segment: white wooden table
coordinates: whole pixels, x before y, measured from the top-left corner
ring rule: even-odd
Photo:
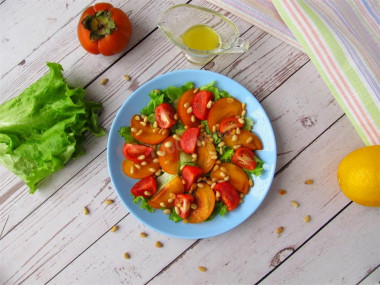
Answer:
[[[339,162],[346,154],[364,145],[306,55],[234,16],[202,0],[194,0],[189,2],[220,11],[232,19],[237,25],[241,33],[250,43],[250,50],[244,54],[219,56],[205,66],[195,66],[186,61],[178,48],[172,45],[156,27],[158,15],[174,4],[187,1],[168,0],[110,1],[127,13],[132,21],[133,33],[130,43],[123,53],[109,57],[97,56],[86,53],[77,40],[76,29],[81,12],[95,1],[84,0],[50,1],[5,0],[0,3],[1,103],[15,96],[47,72],[46,61],[59,62],[65,68],[64,75],[71,86],[85,87],[87,99],[103,102],[104,107],[100,120],[103,127],[108,131],[119,108],[132,92],[144,83],[160,74],[179,69],[207,69],[226,75],[245,86],[261,103],[271,120],[277,140],[278,159],[275,177],[268,195],[258,210],[246,221],[231,231],[209,239],[189,240],[171,238],[158,233],[138,222],[121,203],[112,187],[107,168],[106,155],[107,135],[101,138],[89,136],[85,146],[87,153],[44,181],[35,194],[31,195],[22,181],[1,165],[0,172],[0,284],[146,284],[365,284],[380,284],[380,208],[365,208],[351,202],[339,190],[336,173]],[[279,237],[275,232],[280,225],[285,229]],[[301,205],[296,209],[290,205],[293,199]],[[85,205],[91,212],[86,217],[82,212]],[[106,86],[100,85],[101,78],[109,78]],[[103,203],[107,199],[114,199],[114,203],[108,206]],[[119,225],[119,231],[109,232],[113,225]],[[123,74],[130,75],[131,81],[124,81]],[[312,220],[306,223],[302,220],[308,214]],[[163,244],[162,248],[154,247],[157,240]],[[123,258],[124,251],[130,253],[130,259]],[[205,273],[198,270],[199,265],[208,269]],[[310,178],[315,182],[309,185],[303,183]],[[280,188],[288,191],[285,195],[279,195]],[[139,237],[141,232],[148,233],[146,238]]]

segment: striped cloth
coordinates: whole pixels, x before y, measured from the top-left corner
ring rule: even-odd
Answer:
[[[303,47],[332,93],[363,140],[366,145],[380,144],[380,1],[361,0],[325,0],[321,1],[309,0],[272,0],[275,6],[285,22]]]
[[[301,47],[308,55],[335,98],[344,111],[366,145],[380,144],[380,0],[374,0],[238,0],[207,0],[225,9],[292,45],[296,47]]]
[[[297,41],[295,37],[287,26],[282,20],[271,0],[207,0],[211,3],[224,9],[225,10],[254,25],[268,33],[297,48],[302,50],[302,46]]]

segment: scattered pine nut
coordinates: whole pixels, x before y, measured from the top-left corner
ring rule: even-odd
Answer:
[[[163,246],[163,244],[161,242],[157,241],[156,240],[155,245],[157,248],[162,248]]]
[[[147,165],[147,162],[146,161],[142,161],[141,164],[143,166]],[[135,166],[137,165],[136,163]]]
[[[181,139],[179,135],[178,134],[174,134],[173,137],[175,140],[180,141]]]
[[[213,103],[211,99],[207,104],[207,108],[210,109],[212,107],[212,103]]]
[[[168,142],[165,142],[164,146],[167,148],[169,148],[173,146],[173,143],[170,141],[166,141]]]
[[[205,186],[201,183],[199,183],[198,182],[197,187],[202,188]]]
[[[126,252],[126,253],[123,254],[123,257],[126,259],[130,259],[130,254]]]
[[[242,103],[242,109],[245,109],[246,107],[246,103]]]
[[[246,116],[246,112],[248,112],[244,109],[241,114],[242,117],[245,117]]]
[[[248,144],[252,142],[253,141],[253,137],[249,137],[248,139],[247,137],[246,143]]]
[[[184,103],[184,108],[186,108],[186,109],[191,105],[189,104],[191,103],[188,102]]]
[[[249,186],[252,187],[253,187],[253,180],[251,179],[249,179]]]
[[[308,223],[311,219],[310,215],[306,215],[303,220],[304,220],[305,223]]]
[[[140,235],[140,237],[144,237],[143,238],[147,237],[147,234],[145,232],[141,232]]]
[[[188,107],[186,112],[188,113],[186,114],[191,114],[193,110],[194,109],[190,106],[191,107]]]
[[[198,267],[199,271],[204,272],[208,271],[207,270],[205,267],[201,266]]]
[[[131,130],[131,132],[137,132],[137,129],[134,127],[132,127]]]
[[[200,89],[199,88],[195,88],[193,92],[194,93],[198,93]]]
[[[295,201],[291,201],[291,205],[295,208],[299,207],[299,203]]]
[[[131,79],[129,75],[124,75],[124,79],[127,81],[131,81],[129,80]]]
[[[140,121],[140,123],[142,126],[146,126],[146,122],[144,121]]]
[[[107,199],[107,201],[106,199],[104,203],[107,205],[109,205],[113,203],[114,201],[110,199]]]
[[[170,209],[167,209],[163,210],[163,213],[166,214],[170,214],[171,212],[171,210]]]
[[[154,168],[149,168],[148,170],[153,173],[157,172],[156,171],[156,169]]]
[[[84,215],[88,215],[89,213],[88,208],[86,207],[84,207],[83,212]]]
[[[141,155],[136,158],[139,160],[143,160],[147,157],[145,155]]]
[[[227,100],[228,103],[233,103],[234,101],[234,99],[230,97],[228,97]]]
[[[107,84],[108,80],[107,78],[103,78],[100,82],[101,85],[103,85]]]
[[[163,151],[157,151],[157,155],[160,156],[164,156],[167,154]]]
[[[236,134],[232,136],[232,140],[233,142],[237,141],[238,138]]]
[[[139,121],[140,119],[140,118],[137,114],[135,117],[135,120]]]
[[[288,192],[286,190],[282,189],[281,188],[278,192],[279,195],[284,195]]]
[[[169,196],[169,198],[175,199],[176,198],[176,194],[172,193],[170,193]]]
[[[147,196],[151,196],[152,193],[151,192],[146,190],[145,192],[144,190],[144,194]]]
[[[136,134],[136,136],[140,136],[143,132],[143,131],[141,128]]]
[[[174,115],[174,119],[177,120],[178,120],[178,114],[176,112]]]
[[[159,159],[158,158],[154,158],[153,161],[155,163],[159,163]]]
[[[191,122],[195,122],[196,120],[195,116],[193,115],[191,115]]]
[[[215,195],[218,199],[221,195],[222,194],[218,191],[216,191]]]
[[[166,207],[166,204],[163,202],[162,203],[161,201],[160,206],[164,208]]]
[[[157,89],[153,90],[155,93],[158,93],[161,92]]]
[[[241,129],[240,128],[236,128],[236,134],[239,134],[237,135],[241,134]]]
[[[245,123],[244,119],[240,118],[238,119],[239,123],[244,124]]]
[[[110,231],[113,232],[117,231],[118,230],[118,226],[116,225],[112,227]]]
[[[283,231],[285,229],[282,227],[278,227],[276,230],[276,234],[280,235]]]
[[[307,184],[312,184],[314,181],[310,179],[308,180],[307,181],[306,179],[305,184],[309,185]]]

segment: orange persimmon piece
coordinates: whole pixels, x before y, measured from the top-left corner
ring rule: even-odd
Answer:
[[[128,176],[132,178],[139,179],[147,177],[153,174],[160,169],[160,166],[158,162],[154,162],[154,158],[149,158],[145,160],[144,161],[148,164],[144,165],[125,159],[122,164],[122,169],[124,173]],[[136,167],[137,163],[139,165],[138,168]]]
[[[181,179],[177,176],[169,182],[154,195],[148,202],[149,205],[156,209],[160,209],[162,208],[161,203],[165,203],[165,208],[169,208],[173,207],[174,199],[170,198],[171,194],[177,195],[180,194],[184,193],[184,186]],[[172,199],[171,203],[167,200]]]
[[[226,134],[223,138],[224,143],[232,148],[235,145],[241,145],[242,147],[246,147],[252,150],[262,150],[262,144],[260,140],[256,135],[249,131],[243,130],[242,129],[240,134],[233,134],[232,132],[226,133]],[[233,141],[233,137],[235,135],[237,136],[237,140]]]
[[[180,148],[179,141],[178,141],[172,137],[174,136],[170,136],[160,145],[158,154],[159,153],[161,152],[165,154],[163,155],[159,155],[158,157],[161,168],[166,172],[170,174],[177,174],[179,169],[180,156],[179,155]]]
[[[234,98],[230,97],[226,98],[222,98],[215,102],[215,103],[211,108],[208,117],[208,124],[209,128],[212,132],[213,126],[220,123],[223,119],[236,116],[240,116],[242,112],[242,105],[240,101]]]
[[[179,118],[184,125],[190,127],[197,127],[199,124],[199,120],[194,117],[195,119],[193,123],[191,120],[192,112],[188,113],[188,108],[191,107],[192,109],[192,103],[195,96],[194,89],[189,89],[189,90],[182,94],[182,95],[179,99],[177,105],[177,113]]]
[[[142,117],[138,115],[133,115],[131,119],[131,124],[130,122],[131,130],[135,130],[130,132],[134,138],[140,142],[153,145],[158,144],[165,140],[169,134],[169,131],[165,129],[155,128],[153,128],[149,122],[144,122]]]
[[[210,175],[211,178],[215,178],[219,180],[223,180],[224,178],[221,174],[221,172],[225,172],[225,174],[230,177],[229,178],[228,182],[239,192],[245,194],[247,194],[249,190],[249,181],[247,176],[243,170],[238,166],[232,163],[221,163],[219,168],[216,170],[212,170],[212,171]],[[222,171],[223,168],[225,168],[225,171]]]
[[[197,139],[202,143],[197,147],[197,164],[203,171],[203,173],[208,173],[213,167],[214,166],[217,159],[217,153],[214,145],[208,138],[210,137],[205,136],[201,136]]]
[[[197,208],[191,212],[187,220],[188,223],[199,223],[203,222],[208,218],[209,218],[212,213],[214,209],[215,203],[215,195],[212,189],[208,184],[202,183],[203,187],[200,187],[196,188],[194,196],[195,200],[196,205],[197,203]]]

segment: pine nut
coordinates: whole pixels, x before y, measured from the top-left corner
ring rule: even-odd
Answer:
[[[216,131],[216,126],[215,124],[212,128],[212,132],[215,133]]]
[[[210,109],[211,108],[213,103],[211,99],[207,104],[207,108]]]
[[[222,178],[226,177],[226,174],[224,172],[220,172],[220,176],[224,177]]]
[[[147,163],[148,162],[144,161],[142,162],[141,163],[142,167],[143,166],[147,165]]]
[[[112,227],[110,231],[113,232],[117,231],[118,230],[118,226],[116,225]]]
[[[88,215],[89,213],[88,208],[86,207],[83,208],[83,213],[84,215]]]
[[[247,137],[246,143],[248,144],[252,142],[253,141],[253,137],[249,137],[248,139]]]
[[[313,182],[313,180],[309,179],[310,180],[306,180],[305,183],[305,184],[309,185],[307,184],[312,184]]]
[[[151,192],[149,191],[144,191],[144,195],[149,196],[151,196]]]
[[[225,145],[225,141],[224,143],[223,141],[219,143],[218,146],[219,147],[223,147]]]
[[[158,124],[156,120],[153,124],[153,128],[157,128],[158,126]]]
[[[245,117],[247,112],[246,110],[243,110],[241,114],[242,117]]]
[[[196,120],[195,116],[193,114],[191,117],[191,122],[195,122]]]
[[[251,179],[249,179],[249,186],[252,187],[253,187],[253,180]]]
[[[168,199],[168,203],[172,203],[174,200],[170,198]]]
[[[237,141],[238,138],[237,135],[233,135],[232,138],[233,143],[234,142]]]
[[[157,151],[157,155],[160,156],[164,156],[167,154],[163,151]]]
[[[242,200],[245,196],[244,193],[240,193],[239,196]]]
[[[201,142],[202,146],[206,146],[206,142],[204,141]]]
[[[306,215],[308,216],[305,216],[303,220],[304,220],[305,223],[308,223],[311,219],[310,215]]]
[[[197,158],[197,154],[195,153],[193,153],[192,156],[193,158]]]
[[[214,189],[216,185],[216,182],[214,182],[211,184],[211,188]]]
[[[193,92],[194,93],[198,93],[200,89],[199,88],[195,88]]]
[[[219,169],[219,165],[215,165],[213,169],[215,171]]]
[[[189,104],[191,103],[188,102],[184,103],[184,108],[186,108],[186,109],[191,105]]]
[[[283,227],[278,227],[276,230],[276,234],[278,234],[278,235],[282,233],[284,229]]]
[[[201,266],[199,266],[198,269],[202,272],[206,272],[207,270],[205,267]]]
[[[125,259],[130,259],[130,254],[128,253],[124,253],[123,256]]]
[[[107,205],[108,205],[112,204],[114,201],[110,199],[108,199],[103,202]]]
[[[127,81],[131,81],[129,80],[131,79],[129,75],[124,75],[124,79]]]
[[[130,173],[133,174],[134,174],[134,170],[133,166],[130,170]]]
[[[141,128],[136,134],[136,136],[140,136],[143,132],[143,131]]]
[[[103,85],[107,84],[109,80],[107,78],[103,78],[100,82],[101,85]]]
[[[148,121],[148,117],[146,115],[143,120],[145,123]]]
[[[221,195],[222,194],[218,191],[216,191],[215,195],[218,199]]]
[[[173,146],[172,142],[170,141],[166,141],[168,142],[165,142],[164,146],[167,148],[169,148]]]
[[[170,209],[167,209],[163,210],[163,213],[166,214],[166,215],[171,213],[171,210]]]
[[[228,103],[233,103],[234,101],[234,99],[230,97],[228,97],[227,100]]]
[[[134,127],[132,127],[131,130],[131,132],[137,132],[137,129]]]
[[[194,109],[190,106],[191,107],[188,107],[186,112],[188,113],[186,114],[191,114],[193,110]]]
[[[181,139],[179,135],[178,134],[174,134],[173,137],[175,140],[180,141]]]
[[[202,188],[204,187],[204,184],[200,183],[199,184],[198,182],[197,187]]]
[[[149,170],[150,172],[155,173],[156,171],[156,169],[154,168],[149,168]]]
[[[140,155],[139,157],[138,155],[138,160],[143,160],[147,157],[144,155]]]
[[[174,207],[174,209],[177,215],[179,215],[180,212],[178,207],[176,207],[178,206]]]
[[[177,120],[178,120],[178,114],[176,112],[174,115],[174,119]]]
[[[167,129],[163,129],[162,131],[162,135],[166,135],[168,131]]]
[[[145,232],[141,232],[140,235],[140,237],[144,237],[143,238],[147,237],[147,234]]]
[[[222,166],[221,168],[220,166],[220,170],[224,172],[227,172],[227,169],[226,168]]]
[[[214,160],[218,159],[218,156],[216,155],[212,156],[211,155],[211,159],[215,159]]]
[[[154,158],[153,161],[155,163],[159,163],[159,159],[158,158]]]
[[[156,171],[155,174],[156,176],[160,176],[162,173],[161,169],[160,169]]]
[[[239,134],[237,135],[241,134],[241,132],[240,128],[236,128],[236,134]]]
[[[291,201],[291,205],[295,208],[299,207],[299,203],[295,201]]]
[[[227,176],[225,177],[224,178],[225,181],[229,181],[229,176]]]
[[[142,126],[146,126],[146,122],[144,121],[140,121],[140,123]]]
[[[140,119],[141,118],[137,115],[133,118],[135,118],[135,120],[139,121]]]
[[[155,133],[159,132],[159,129],[157,128],[153,128],[152,132],[153,130],[153,133]]]
[[[244,119],[240,118],[238,119],[239,123],[244,124],[245,123]]]
[[[242,109],[245,109],[246,107],[246,103],[242,103]]]
[[[164,208],[166,207],[166,204],[163,202],[162,203],[161,201],[160,206]]]
[[[169,198],[175,199],[176,197],[177,196],[173,193],[170,193],[169,196]]]
[[[156,240],[155,245],[157,248],[162,248],[163,246],[163,244],[161,242],[157,241]]]
[[[235,145],[234,144],[233,149],[236,150],[242,146],[240,145]]]

